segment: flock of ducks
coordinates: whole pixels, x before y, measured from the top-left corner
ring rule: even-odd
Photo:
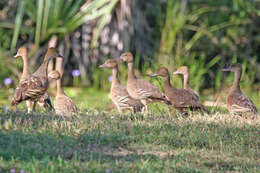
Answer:
[[[65,115],[77,113],[77,107],[73,102],[65,93],[62,88],[61,80],[63,73],[63,65],[62,67],[63,60],[63,56],[59,54],[59,52],[54,48],[49,48],[46,53],[43,62],[39,68],[33,74],[29,74],[28,64],[27,49],[24,47],[20,47],[14,58],[23,58],[23,72],[18,85],[15,91],[13,99],[10,106],[14,106],[16,111],[18,103],[26,101],[28,113],[35,110],[36,104],[43,106],[47,109],[51,110],[55,110],[56,114]],[[57,80],[57,89],[56,96],[54,102],[54,107],[52,106],[50,98],[47,91],[50,80]],[[48,74],[48,67],[49,61],[56,57],[56,69]]]
[[[157,87],[148,81],[141,78],[137,78],[135,74],[133,55],[130,52],[122,53],[119,59],[107,59],[104,64],[98,66],[101,68],[108,68],[112,70],[112,83],[110,91],[110,97],[117,109],[119,113],[127,109],[136,112],[148,113],[148,104],[154,102],[160,102],[173,107],[182,114],[186,114],[190,111],[198,111],[209,114],[209,112],[205,106],[200,102],[198,94],[193,90],[191,88],[189,84],[189,71],[187,67],[183,66],[173,73],[173,75],[179,74],[183,75],[184,81],[184,89],[177,88],[171,85],[169,70],[165,67],[160,67],[151,77],[159,76],[163,78],[165,94]],[[44,58],[42,65],[33,74],[29,74],[27,51],[25,47],[20,47],[14,58],[23,58],[23,72],[13,98],[11,105],[16,108],[19,103],[26,101],[27,108],[28,112],[34,111],[37,104],[51,110],[55,110],[56,113],[62,115],[69,115],[77,113],[77,107],[69,97],[65,93],[62,88],[63,62],[63,56],[54,48],[49,48]],[[254,119],[257,118],[257,109],[251,100],[241,92],[239,85],[242,73],[242,68],[241,64],[234,64],[222,70],[224,71],[232,71],[235,75],[234,81],[226,100],[227,107],[231,114],[238,113],[248,113],[252,114]],[[128,66],[128,75],[126,87],[121,84],[118,75],[118,62],[126,62]],[[47,94],[48,84],[50,80],[56,80],[57,84],[57,90],[53,108],[49,95]],[[56,57],[56,69],[48,74],[47,68],[50,60]]]

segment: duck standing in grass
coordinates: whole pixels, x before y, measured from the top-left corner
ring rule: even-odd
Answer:
[[[223,71],[229,71],[234,72],[234,81],[232,86],[226,99],[227,108],[231,114],[238,113],[246,113],[246,112],[254,114],[253,115],[253,119],[256,119],[257,117],[257,109],[253,102],[246,96],[243,94],[240,88],[240,83],[242,72],[242,65],[237,63],[238,64],[233,64],[228,67],[223,69]]]
[[[183,75],[183,80],[184,78],[183,83],[183,88],[188,91],[196,97],[198,98],[196,99],[199,99],[199,95],[190,87],[189,82],[189,70],[187,66],[182,66],[178,68],[177,71],[173,72],[173,76],[174,75],[180,74]]]
[[[113,102],[116,106],[119,113],[122,113],[122,110],[126,109],[130,109],[133,112],[141,111],[144,105],[138,100],[132,98],[127,91],[126,87],[121,84],[118,75],[118,68],[117,61],[114,59],[107,59],[104,64],[99,66],[101,68],[107,68],[112,69],[112,83],[110,91],[110,96]]]
[[[170,76],[167,68],[163,67],[161,67],[151,76],[160,76],[163,78],[164,82],[164,86],[165,92],[167,96],[170,100],[172,106],[178,110],[183,114],[187,114],[187,113],[189,109],[192,111],[198,110],[204,112],[209,113],[205,106],[192,94],[188,91],[184,89],[178,89],[172,86],[170,82]]]
[[[25,46],[23,46],[19,48],[16,55],[15,54],[14,58],[17,59],[21,57],[23,61],[23,69],[22,74],[19,81],[19,84],[24,80],[30,75],[28,67],[28,61],[27,50]],[[32,102],[29,100],[27,100],[26,103],[27,108],[27,112],[29,113],[33,110],[31,110]],[[15,109],[17,109],[16,107]]]
[[[60,77],[57,81],[57,91],[56,96],[54,102],[54,107],[56,114],[63,115],[69,115],[76,114],[77,112],[77,108],[75,104],[73,103],[72,99],[68,97],[65,93],[62,88],[62,83],[63,69],[62,62],[63,64],[63,59],[57,59],[56,62],[56,70],[60,73]]]
[[[148,104],[154,102],[162,102],[168,104],[170,104],[170,102],[168,98],[164,93],[160,91],[160,89],[149,82],[143,79],[135,77],[134,68],[133,56],[130,52],[126,52],[121,55],[119,59],[122,61],[126,62],[128,66],[128,73],[127,86],[127,90],[130,96],[135,99],[140,100],[144,106],[143,110],[142,111],[144,114],[144,111],[148,112]]]
[[[36,72],[31,75],[28,76],[23,80],[19,84],[15,91],[14,97],[11,103],[11,106],[15,106],[15,108],[16,108],[18,104],[24,101],[28,100],[34,103],[33,108],[34,111],[35,109],[36,103],[46,92],[48,88],[48,79],[47,68],[50,60],[56,57],[59,58],[64,58],[58,52],[55,48],[49,48],[44,58],[43,62]]]

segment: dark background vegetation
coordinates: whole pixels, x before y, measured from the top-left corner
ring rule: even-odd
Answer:
[[[111,71],[102,71],[96,67],[106,59],[118,57],[123,51],[130,51],[134,53],[137,68],[142,75],[148,74],[162,64],[166,65],[171,71],[184,64],[190,67],[191,75],[191,86],[197,90],[210,90],[210,93],[216,93],[223,89],[224,84],[231,85],[232,75],[221,71],[222,67],[231,63],[238,62],[243,64],[244,70],[242,85],[246,90],[255,93],[259,90],[260,70],[260,49],[260,2],[256,0],[184,0],[180,1],[176,0],[158,0],[142,1],[134,0],[130,1],[124,0],[47,0],[1,0],[0,5],[0,84],[4,85],[3,80],[9,76],[16,82],[21,72],[21,62],[14,61],[11,57],[21,45],[25,45],[29,48],[30,68],[33,72],[42,60],[51,39],[54,43],[65,56],[65,75],[63,81],[65,85],[73,85],[99,89],[109,89],[108,80]],[[80,69],[81,75],[75,82],[71,74],[72,69]],[[120,67],[122,81],[126,81],[126,66]],[[175,77],[179,80],[174,80],[174,84],[181,88],[181,77]],[[49,71],[55,67],[55,62],[50,64]]]

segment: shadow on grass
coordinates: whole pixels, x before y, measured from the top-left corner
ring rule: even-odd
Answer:
[[[41,132],[36,126],[46,121],[60,122],[64,117],[48,115],[18,115],[10,113],[1,115],[1,126],[9,119],[13,121],[20,117],[22,121],[32,121],[32,124],[21,132],[15,129],[16,128],[0,130],[0,155],[5,161],[9,161],[13,159],[31,163],[33,159],[40,160],[45,158],[56,159],[60,158],[69,161],[77,160],[82,161],[110,162],[114,163],[119,160],[125,162],[136,163],[140,163],[145,160],[154,161],[158,161],[165,159],[175,160],[174,164],[178,163],[187,164],[187,160],[192,163],[192,167],[198,167],[196,163],[199,158],[200,165],[210,169],[213,168],[221,170],[227,170],[232,171],[244,169],[259,168],[260,170],[260,165],[254,162],[250,163],[236,160],[230,160],[220,155],[215,158],[209,155],[204,158],[199,155],[199,151],[204,150],[207,156],[207,151],[214,151],[215,153],[226,153],[232,156],[247,158],[251,161],[259,155],[258,146],[259,148],[259,130],[252,127],[231,127],[213,123],[187,123],[164,122],[164,116],[160,121],[154,117],[147,120],[147,117],[138,118],[133,115],[128,118],[119,117],[112,120],[103,118],[102,115],[90,117],[96,119],[101,126],[107,126],[106,130],[101,132],[97,127],[76,135],[71,134],[65,135],[58,130],[54,129],[46,129]],[[166,146],[163,157],[157,152],[162,150],[161,145]],[[184,152],[192,149],[193,153]],[[136,148],[141,147],[141,152]],[[182,152],[173,153],[177,150]],[[158,120],[158,124],[154,123]],[[172,152],[172,154],[164,154]]]

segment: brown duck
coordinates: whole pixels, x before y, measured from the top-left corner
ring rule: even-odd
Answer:
[[[45,107],[45,109],[54,110],[54,108],[52,106],[50,98],[48,93],[46,91],[45,94],[39,98],[38,102],[36,103],[39,105],[43,107]],[[51,80],[56,80],[60,79],[60,73],[57,71],[55,70],[51,72],[48,75],[48,82],[49,84]]]
[[[185,114],[187,113],[189,109],[193,111],[196,110],[202,111],[208,113],[210,113],[208,111],[202,103],[192,94],[188,91],[184,89],[178,89],[172,86],[170,82],[170,76],[167,68],[163,67],[161,67],[151,76],[160,76],[163,78],[164,82],[164,86],[165,92],[167,96],[170,100],[172,106],[178,110],[183,114]]]
[[[17,54],[13,57],[17,59],[17,58],[22,57],[23,61],[23,70],[22,75],[19,82],[20,83],[29,76],[30,76],[28,65],[28,60],[27,51],[26,47],[23,46],[19,48]],[[41,106],[41,107],[45,107],[45,109],[50,111],[54,110],[53,106],[52,105],[51,100],[47,91],[38,101],[37,104]],[[32,102],[30,100],[27,100],[26,103],[28,111],[29,114],[32,110],[31,108]],[[53,79],[53,75],[52,73],[48,79]],[[35,110],[35,108],[36,104],[34,104],[33,110]]]
[[[141,111],[144,105],[138,100],[132,98],[127,91],[126,87],[121,84],[118,75],[118,68],[117,61],[113,59],[107,59],[104,64],[99,66],[101,68],[107,68],[112,69],[112,83],[110,91],[110,96],[119,113],[123,112],[121,111],[123,110],[128,109],[132,111],[133,112]]]
[[[253,117],[254,119],[257,118],[257,109],[254,104],[248,97],[244,95],[240,89],[240,81],[242,73],[242,68],[241,64],[233,64],[227,68],[224,68],[223,71],[230,71],[234,72],[234,81],[230,91],[226,99],[227,108],[232,114],[237,112],[242,113],[246,112],[253,113],[254,117]]]
[[[148,111],[148,103],[155,102],[162,102],[168,104],[170,104],[170,100],[169,102],[168,97],[155,86],[149,82],[143,79],[135,77],[134,68],[133,55],[129,52],[122,54],[119,59],[122,61],[127,62],[128,68],[128,69],[127,90],[130,96],[135,99],[139,100],[145,105],[143,110],[141,111],[144,112],[144,109],[147,113]]]
[[[183,80],[184,78],[183,84],[183,88],[188,91],[192,94],[198,99],[199,99],[199,97],[197,93],[192,89],[191,88],[189,84],[189,70],[187,66],[182,66],[178,68],[177,71],[173,72],[173,76],[174,75],[180,74],[183,75]]]
[[[31,75],[27,76],[23,81],[21,81],[15,91],[14,97],[11,103],[11,106],[15,106],[16,107],[20,102],[28,100],[34,102],[34,108],[37,101],[44,95],[47,90],[48,86],[48,82],[47,69],[49,62],[52,58],[58,57],[59,58],[63,58],[63,56],[59,55],[58,51],[57,50],[53,48],[49,48],[44,58],[43,62],[36,72]]]
[[[56,114],[63,115],[71,115],[77,113],[77,108],[75,104],[73,103],[72,99],[68,97],[65,93],[62,88],[62,81],[61,81],[63,74],[63,66],[62,68],[63,59],[57,59],[56,62],[56,70],[58,70],[60,74],[60,79],[57,80],[57,91],[56,96],[54,102],[54,107]]]
[[[23,61],[23,69],[22,74],[19,81],[19,84],[24,80],[30,75],[28,68],[28,60],[27,51],[26,47],[23,46],[19,48],[16,55],[15,54],[14,58],[17,59],[21,57]],[[27,112],[30,113],[31,111],[32,102],[29,100],[26,101],[27,108]]]

